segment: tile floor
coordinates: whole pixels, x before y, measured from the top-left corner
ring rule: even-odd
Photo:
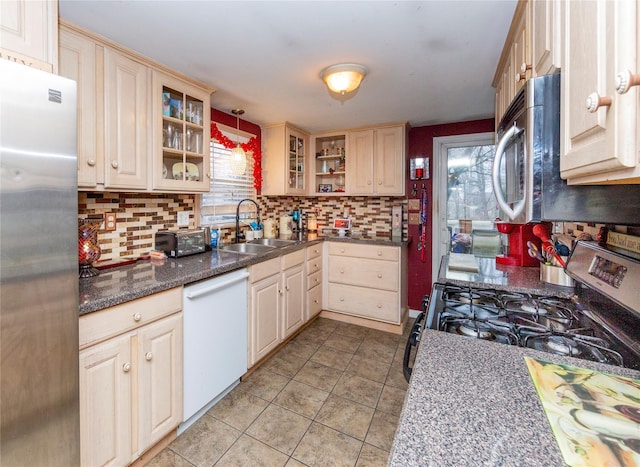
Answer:
[[[402,360],[407,332],[401,336],[322,318],[318,318],[213,407],[207,413],[152,460],[150,466],[386,466],[407,386],[402,373]]]

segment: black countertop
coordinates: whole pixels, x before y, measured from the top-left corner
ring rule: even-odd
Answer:
[[[175,259],[169,258],[163,261],[147,260],[103,270],[97,277],[80,279],[79,294],[79,311],[80,315],[96,311],[150,295],[165,290],[206,279],[277,257],[326,240],[330,241],[395,246],[406,246],[410,240],[397,240],[381,237],[350,237],[328,236],[322,237],[309,235],[295,241],[295,243],[283,247],[275,248],[271,251],[257,255],[249,255],[220,250],[213,251]]]

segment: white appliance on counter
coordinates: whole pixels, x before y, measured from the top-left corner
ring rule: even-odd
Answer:
[[[217,401],[238,384],[240,378],[247,370],[247,286],[249,274],[247,269],[242,269],[184,287],[183,301],[184,339],[184,351],[183,422],[178,429],[178,435],[183,432],[213,406]]]

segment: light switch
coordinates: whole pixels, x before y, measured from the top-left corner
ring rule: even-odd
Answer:
[[[411,211],[419,211],[420,207],[420,200],[418,199],[409,199],[408,202],[408,210]]]
[[[189,212],[187,211],[182,211],[177,213],[177,223],[178,227],[185,227],[189,225]]]

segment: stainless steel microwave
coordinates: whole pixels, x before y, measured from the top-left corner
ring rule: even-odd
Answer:
[[[506,111],[497,129],[497,143],[492,172],[493,188],[504,221],[519,223],[546,221],[571,221],[628,225],[640,225],[640,188],[636,185],[606,185],[602,186],[568,185],[560,176],[561,73],[531,78],[517,94]]]

